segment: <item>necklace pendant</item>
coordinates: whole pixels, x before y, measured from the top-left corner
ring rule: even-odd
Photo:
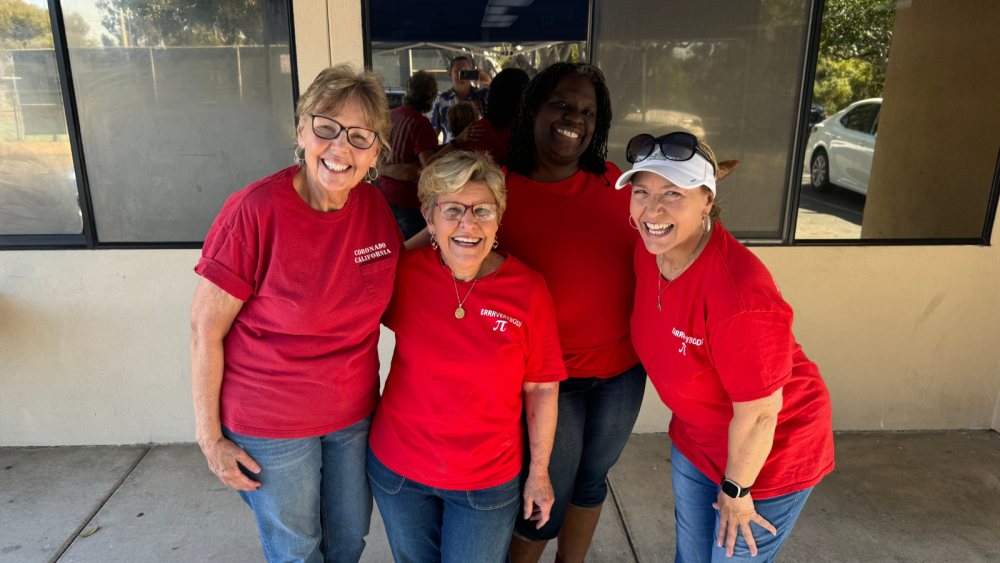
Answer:
[[[662,312],[661,299],[662,298],[658,296],[658,300],[657,307],[658,305],[658,310]]]
[[[455,311],[455,317],[459,319],[460,319],[464,318],[465,314],[465,312],[464,308],[460,307],[458,307]]]

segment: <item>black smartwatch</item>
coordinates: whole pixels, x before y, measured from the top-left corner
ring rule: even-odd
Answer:
[[[724,493],[732,498],[742,498],[749,494],[751,490],[751,487],[742,487],[734,481],[728,478],[725,478],[722,483],[722,490]]]

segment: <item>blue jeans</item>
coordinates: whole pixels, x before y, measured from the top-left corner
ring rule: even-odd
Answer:
[[[500,563],[508,560],[508,549],[516,513],[520,507],[520,477],[491,488],[463,491],[434,488],[408,479],[386,467],[369,448],[368,455],[368,474],[373,492],[384,522],[393,557],[397,563],[426,563],[430,562],[455,563]]]
[[[773,535],[755,523],[751,523],[751,529],[759,554],[753,558],[741,532],[737,536],[733,557],[726,557],[725,547],[718,547],[716,542],[718,534],[719,514],[712,506],[721,489],[688,460],[677,448],[673,446],[671,462],[676,524],[676,539],[677,545],[675,563],[772,563],[788,536],[813,488],[763,500],[754,500],[754,509],[777,529],[777,535]]]
[[[581,509],[602,506],[607,494],[606,476],[617,461],[627,442],[637,418],[645,390],[646,370],[639,364],[612,378],[570,378],[560,382],[557,427],[548,470],[555,497],[549,521],[539,529],[536,522],[525,520],[519,510],[515,536],[528,541],[542,541],[556,538],[565,520],[565,514],[570,504]],[[521,475],[526,478],[530,451],[525,447],[525,469]]]
[[[223,426],[224,436],[243,448],[262,468],[258,475],[242,469],[249,478],[263,483],[256,491],[241,491],[240,495],[253,511],[257,522],[265,555],[269,563],[307,563],[358,562],[365,547],[364,537],[368,534],[373,505],[371,492],[365,470],[368,437],[373,415],[339,431],[316,437],[296,439],[267,439],[236,434]]]
[[[419,207],[413,208],[401,207],[389,204],[390,209],[403,234],[404,241],[414,236],[426,227],[426,222]]]

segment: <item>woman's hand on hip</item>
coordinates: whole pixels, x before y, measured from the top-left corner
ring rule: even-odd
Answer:
[[[718,495],[718,501],[712,506],[720,512],[719,529],[717,543],[719,547],[725,546],[727,556],[733,556],[738,531],[741,531],[752,556],[757,556],[757,547],[750,528],[750,522],[754,522],[774,535],[778,532],[775,527],[756,512],[751,495],[749,494],[741,498],[733,498],[720,491]]]
[[[546,524],[549,519],[551,509],[554,503],[554,492],[546,469],[538,471],[530,471],[525,485],[524,494],[523,515],[526,520],[537,521],[536,529],[539,529]]]
[[[223,483],[240,491],[255,491],[262,483],[249,479],[239,468],[240,463],[253,473],[259,473],[261,468],[241,447],[229,440],[220,436],[219,438],[208,442],[199,444],[207,460],[210,469]]]

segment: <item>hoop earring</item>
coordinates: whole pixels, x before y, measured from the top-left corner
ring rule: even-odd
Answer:
[[[293,152],[297,164],[301,166],[305,163],[305,152],[304,147],[297,147]],[[299,151],[301,151],[301,155],[300,157]]]
[[[635,223],[631,215],[632,214],[629,214],[628,219],[629,224],[633,229],[638,230],[639,230],[639,228]]]
[[[712,226],[712,221],[708,215],[704,215],[703,218],[702,224],[703,232],[707,233],[711,228]]]
[[[497,249],[498,247],[498,239],[496,236],[494,239],[494,242],[492,246],[493,249]]]
[[[439,246],[437,242],[435,234],[431,234],[430,243],[431,247],[436,250],[437,250]]]
[[[371,167],[369,170],[368,174],[365,176],[367,177],[369,181],[373,181],[379,178],[379,173],[377,167]]]

